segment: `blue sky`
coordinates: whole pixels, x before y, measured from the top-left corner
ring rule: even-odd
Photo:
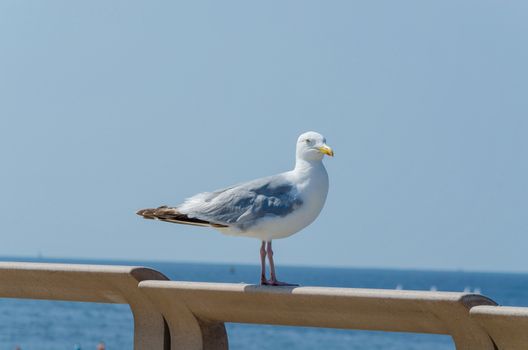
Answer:
[[[527,221],[528,81],[527,2],[475,1],[349,1],[193,2],[141,1],[4,1],[0,3],[0,154],[3,166],[0,173],[1,255],[158,260],[209,262],[258,263],[259,243],[253,239],[228,237],[211,230],[142,220],[133,214],[139,208],[178,203],[192,194],[291,169],[297,135],[307,130],[323,132],[337,156],[326,161],[331,183],[327,204],[317,221],[298,235],[274,243],[277,264],[336,266],[526,271]]]

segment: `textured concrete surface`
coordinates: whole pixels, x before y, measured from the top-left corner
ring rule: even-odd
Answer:
[[[221,346],[214,346],[204,343],[204,332],[199,323],[204,319],[211,324],[220,324],[230,322],[325,327],[368,330],[414,332],[452,335],[457,349],[493,350],[494,346],[486,332],[469,317],[469,309],[476,305],[496,305],[493,301],[481,295],[444,292],[409,291],[308,287],[277,287],[236,284],[202,283],[161,281],[144,281],[139,284],[140,290],[144,291],[158,307],[168,321],[172,337],[172,349],[226,349]],[[224,341],[219,331],[214,335]]]
[[[144,295],[137,288],[138,283],[143,280],[163,280],[167,279],[164,275],[154,270],[141,267],[64,264],[38,263],[22,263],[0,262],[0,297],[9,298],[21,298],[55,300],[89,302],[129,304],[134,317],[134,349],[149,350],[162,350],[165,346],[165,330],[163,317]]]
[[[486,330],[500,350],[515,350],[528,349],[528,308],[520,307],[488,306],[478,306],[470,309],[470,316]]]

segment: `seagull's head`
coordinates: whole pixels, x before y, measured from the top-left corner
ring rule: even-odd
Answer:
[[[311,131],[301,134],[298,139],[296,151],[297,157],[306,160],[310,161],[317,160],[321,160],[326,155],[334,157],[334,152],[326,143],[326,139],[320,134],[316,132]]]

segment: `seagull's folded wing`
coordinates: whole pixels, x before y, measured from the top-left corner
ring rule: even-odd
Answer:
[[[180,213],[185,214],[189,217],[228,226],[235,226],[243,230],[248,228],[261,218],[272,215],[277,216],[285,216],[293,211],[302,204],[297,192],[295,184],[289,181],[281,174],[252,181],[213,192],[204,192],[189,198],[181,205],[176,208]]]

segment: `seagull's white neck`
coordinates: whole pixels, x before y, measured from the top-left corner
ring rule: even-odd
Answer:
[[[295,167],[293,171],[297,173],[303,173],[312,171],[318,169],[324,169],[324,166],[322,160],[317,159],[309,160],[298,157],[296,159]]]

